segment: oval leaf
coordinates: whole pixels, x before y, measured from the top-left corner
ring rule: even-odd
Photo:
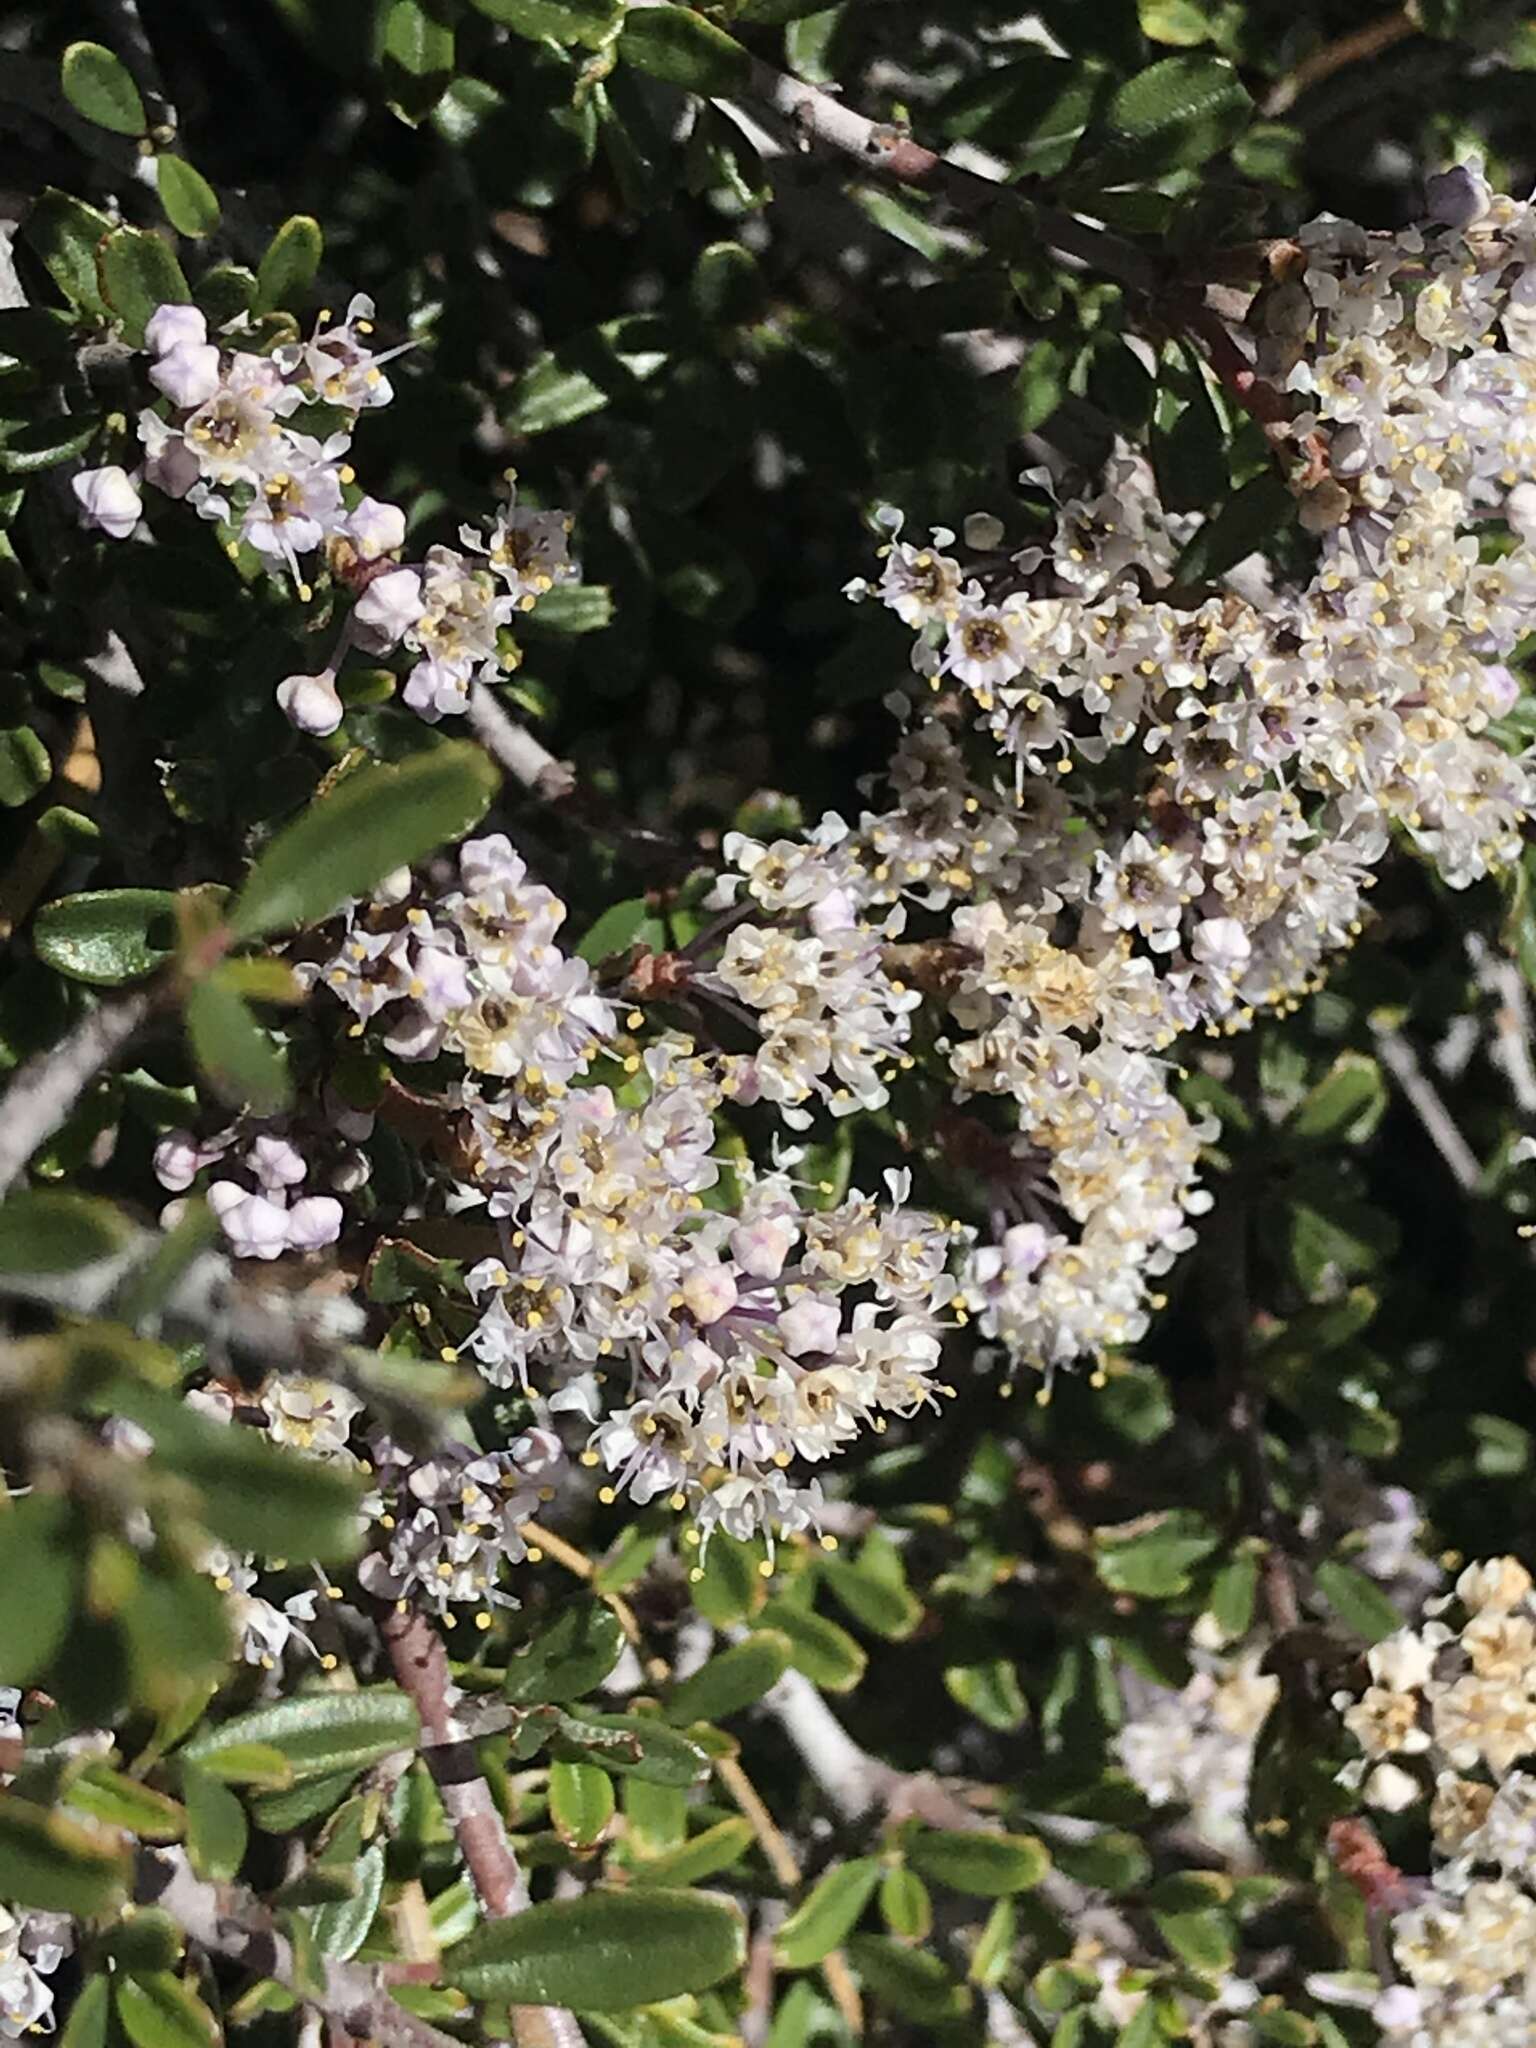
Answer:
[[[805,1900],[783,1924],[775,1939],[775,1952],[780,1964],[789,1969],[809,1968],[844,1943],[880,1882],[884,1865],[879,1857],[856,1858],[835,1868],[819,1880]]]
[[[150,975],[175,950],[175,897],[171,892],[152,889],[121,889],[89,892],[59,899],[39,909],[33,923],[33,944],[39,958],[71,978],[100,986],[117,986]]]
[[[420,1731],[416,1709],[403,1691],[385,1684],[347,1693],[324,1693],[290,1699],[240,1715],[184,1745],[183,1759],[214,1771],[221,1751],[252,1743],[275,1750],[287,1760],[297,1781],[363,1769],[398,1751],[418,1747]]]
[[[466,742],[448,742],[399,765],[371,764],[346,777],[277,836],[258,861],[233,908],[229,922],[236,940],[320,922],[349,900],[368,894],[385,876],[460,838],[483,814],[500,782],[496,771],[482,750]]]
[[[558,1761],[552,1765],[549,1778],[549,1810],[556,1832],[568,1846],[584,1850],[597,1842],[614,1814],[616,1802],[612,1778],[597,1765]]]
[[[504,2004],[549,2004],[584,2010],[622,2010],[706,1989],[739,1968],[745,1958],[744,1923],[737,1907],[689,1892],[644,1889],[626,1892],[595,1890],[582,1897],[535,1906],[513,1919],[484,1924],[448,1953],[443,1979],[477,1999]]]
[[[667,1705],[668,1718],[677,1724],[724,1719],[759,1700],[790,1666],[791,1649],[788,1637],[768,1629],[753,1634],[717,1654],[675,1688]]]
[[[908,1846],[909,1861],[921,1874],[931,1880],[978,1897],[997,1897],[1027,1889],[1039,1883],[1050,1868],[1050,1856],[1035,1837],[978,1832],[933,1830],[920,1832]]]
[[[657,5],[629,11],[619,45],[621,57],[639,68],[674,85],[708,96],[727,95],[743,90],[750,78],[752,59],[742,44],[689,8],[675,5]]]
[[[90,41],[78,41],[65,48],[61,64],[61,85],[66,100],[88,121],[113,133],[133,137],[144,135],[148,124],[142,99],[130,73],[118,57],[105,47]]]
[[[201,1071],[218,1093],[231,1103],[265,1115],[275,1113],[289,1104],[291,1092],[286,1059],[240,995],[213,975],[193,985],[186,1002],[185,1019],[191,1047]]]
[[[72,1822],[57,1812],[0,1792],[0,1892],[8,1902],[87,1917],[108,1910],[122,1898],[130,1875],[127,1844]]]
[[[157,188],[162,207],[169,221],[181,234],[194,238],[204,237],[220,225],[221,209],[216,195],[206,179],[184,158],[164,154],[157,159]]]
[[[311,216],[295,215],[286,220],[276,233],[260,261],[252,310],[260,315],[281,308],[294,309],[303,302],[313,284],[322,257],[323,239],[319,223]]]
[[[530,1705],[566,1702],[593,1691],[613,1670],[621,1655],[624,1641],[622,1627],[610,1606],[599,1600],[581,1599],[563,1607],[533,1641],[520,1647],[509,1658],[503,1682],[504,1697],[515,1704]]]

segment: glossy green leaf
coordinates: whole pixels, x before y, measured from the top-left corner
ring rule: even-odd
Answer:
[[[58,2041],[58,2048],[106,2048],[110,2020],[111,1982],[104,1970],[99,1969],[88,1977],[77,1991]]]
[[[289,1105],[292,1091],[285,1057],[244,999],[214,974],[194,984],[186,999],[185,1018],[191,1049],[204,1076],[221,1097],[232,1104],[268,1116]]]
[[[722,1720],[756,1702],[783,1674],[792,1660],[789,1639],[773,1630],[761,1630],[719,1652],[673,1690],[667,1704],[667,1717],[677,1724]]]
[[[116,986],[145,977],[170,958],[176,946],[175,897],[171,891],[133,888],[96,891],[60,898],[41,907],[32,923],[33,949],[49,965],[72,978],[99,986]]]
[[[206,1879],[220,1883],[235,1878],[243,1861],[249,1833],[244,1808],[238,1796],[210,1772],[184,1760],[180,1774],[187,1821],[186,1846],[194,1870]]]
[[[446,742],[399,765],[369,764],[348,775],[277,836],[260,857],[230,913],[230,927],[237,940],[320,922],[350,898],[366,896],[385,876],[462,837],[481,818],[500,782],[496,771],[482,750],[466,742]]]
[[[610,1605],[600,1600],[583,1597],[568,1603],[539,1628],[537,1635],[509,1655],[503,1683],[504,1697],[518,1706],[574,1701],[598,1688],[616,1666],[624,1646],[623,1630]]]
[[[184,1808],[175,1800],[98,1760],[69,1782],[66,1801],[73,1810],[111,1827],[122,1828],[149,1842],[179,1842],[186,1830],[187,1818]]]
[[[775,1934],[775,1954],[781,1965],[791,1970],[810,1967],[844,1944],[878,1886],[883,1870],[881,1858],[870,1856],[841,1863],[825,1874]]]
[[[1346,1049],[1307,1094],[1291,1119],[1291,1130],[1300,1138],[1322,1142],[1358,1143],[1371,1134],[1387,1108],[1388,1090],[1378,1061],[1366,1054]]]
[[[65,97],[78,113],[97,126],[124,137],[143,136],[148,124],[142,98],[129,70],[115,54],[98,43],[78,40],[65,48],[61,63],[60,83]]]
[[[1193,1510],[1173,1510],[1152,1519],[1149,1525],[1128,1534],[1101,1532],[1096,1562],[1099,1577],[1112,1591],[1150,1599],[1170,1598],[1189,1590],[1191,1569],[1216,1548],[1220,1540],[1218,1532]]]
[[[621,56],[638,68],[670,83],[707,96],[728,95],[741,91],[750,79],[751,59],[745,48],[734,38],[685,6],[662,4],[628,11],[619,44]]]
[[[102,317],[107,311],[98,273],[98,253],[114,225],[108,216],[65,193],[48,187],[31,206],[24,225],[24,238],[37,254],[65,299],[83,314]]]
[[[868,1993],[903,2017],[921,2025],[942,2025],[964,2017],[973,1996],[967,1985],[956,1982],[939,1958],[930,1951],[910,1949],[885,1936],[853,1935],[848,1944],[849,1959]]]
[[[1196,47],[1212,38],[1212,24],[1204,9],[1193,0],[1138,0],[1138,16],[1142,31],[1152,42],[1179,47]]]
[[[120,1977],[116,1989],[116,2007],[119,2020],[133,2048],[215,2048],[221,2037],[219,2027],[202,1999],[175,1975],[167,1971]]]
[[[606,1771],[592,1763],[556,1762],[550,1768],[548,1791],[550,1816],[557,1833],[569,1847],[587,1849],[597,1842],[617,1809],[613,1781]]]
[[[52,765],[46,746],[29,726],[0,727],[0,805],[13,810],[30,801],[48,782],[52,774]],[[0,451],[0,460],[7,469],[14,465],[13,444]],[[46,462],[42,466],[51,466],[56,457],[51,434]]]
[[[106,1911],[122,1900],[130,1875],[128,1847],[123,1841],[68,1819],[65,1815],[0,1790],[0,1891],[8,1901],[45,1910],[89,1916]]]
[[[684,1886],[698,1884],[736,1865],[751,1847],[754,1839],[751,1823],[737,1816],[719,1821],[658,1855],[637,1864],[631,1872],[633,1883]]]
[[[233,1740],[198,1759],[197,1767],[201,1773],[228,1785],[241,1784],[264,1790],[283,1789],[293,1784],[294,1766],[280,1750],[265,1742]],[[189,1763],[189,1759],[184,1752],[180,1762]]]
[[[215,1771],[220,1753],[241,1745],[256,1744],[275,1750],[287,1760],[297,1781],[364,1769],[399,1751],[419,1747],[420,1731],[416,1710],[407,1696],[393,1685],[375,1685],[348,1692],[321,1692],[302,1695],[246,1712],[198,1736],[183,1747],[183,1759]]]
[[[414,125],[426,117],[441,98],[454,74],[455,38],[453,27],[429,0],[376,0],[375,27],[375,50],[389,104],[401,118]]]
[[[470,0],[476,11],[524,36],[536,40],[548,37],[565,44],[576,43],[595,48],[609,38],[625,12],[619,0]]]
[[[1165,57],[1126,81],[1112,96],[1086,141],[1089,153],[1073,172],[1086,182],[1108,184],[1155,177],[1171,170],[1200,165],[1230,145],[1253,117],[1253,103],[1233,66],[1224,59],[1203,54]]]
[[[191,296],[185,276],[169,246],[159,235],[124,226],[109,234],[100,248],[98,260],[103,292],[109,306],[122,323],[125,339],[138,346],[142,341],[146,323],[161,305],[188,303]]]
[[[259,263],[251,311],[260,315],[280,308],[295,312],[304,305],[313,287],[323,251],[323,239],[319,223],[309,215],[293,215],[283,222],[272,238]]]
[[[765,1605],[758,1618],[762,1627],[782,1635],[789,1641],[789,1663],[821,1690],[842,1693],[855,1687],[867,1667],[867,1654],[855,1638],[839,1625],[811,1609],[787,1600],[774,1600]]]
[[[933,1926],[932,1902],[927,1888],[918,1874],[903,1863],[888,1867],[882,1878],[879,1891],[879,1909],[888,1931],[900,1940],[911,1942],[927,1941]]]
[[[985,1724],[1001,1732],[1011,1732],[1021,1727],[1027,1718],[1028,1710],[1015,1666],[1007,1658],[995,1658],[968,1665],[951,1665],[943,1673],[945,1688],[956,1703]]]
[[[485,1923],[444,1958],[444,1980],[478,1999],[507,2004],[544,2003],[582,2010],[622,2010],[706,1989],[742,1966],[745,1953],[744,1923],[737,1907],[690,1892],[644,1888],[625,1891],[594,1890],[579,1898],[534,1906],[513,1919]]]
[[[652,1716],[584,1712],[559,1714],[549,1743],[553,1754],[570,1760],[596,1762],[609,1771],[640,1776],[656,1784],[681,1787],[699,1782],[708,1772],[707,1754],[677,1731]]]
[[[317,1953],[330,1961],[348,1961],[361,1947],[375,1919],[382,1898],[385,1878],[385,1855],[382,1843],[375,1842],[363,1851],[350,1871],[356,1885],[352,1896],[311,1909],[307,1917]]]
[[[1234,1955],[1234,1934],[1229,1916],[1213,1907],[1176,1913],[1158,1912],[1153,1916],[1159,1931],[1172,1953],[1195,1970],[1214,1976],[1223,1976],[1232,1966]]]
[[[1080,1841],[1056,1841],[1051,1849],[1052,1861],[1070,1878],[1081,1884],[1116,1895],[1142,1886],[1151,1871],[1151,1860],[1139,1837],[1125,1830],[1107,1828]]]
[[[856,1622],[872,1632],[892,1640],[902,1640],[914,1632],[922,1618],[922,1607],[907,1584],[899,1553],[881,1531],[867,1538],[856,1559],[830,1555],[819,1560],[819,1571],[838,1602]]]
[[[1041,1841],[1032,1836],[983,1832],[924,1830],[913,1837],[907,1848],[908,1862],[925,1878],[977,1897],[1000,1897],[1037,1886],[1050,1868],[1051,1858]]]
[[[1317,1588],[1344,1626],[1369,1643],[1380,1641],[1404,1626],[1404,1618],[1383,1591],[1366,1574],[1331,1558],[1318,1565],[1315,1574]]]
[[[156,163],[157,190],[163,210],[171,224],[180,233],[191,238],[202,238],[212,233],[220,225],[221,211],[217,195],[202,174],[184,158],[168,154],[159,156]]]

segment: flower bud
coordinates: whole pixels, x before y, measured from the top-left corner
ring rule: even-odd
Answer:
[[[790,1354],[797,1357],[807,1353],[825,1353],[835,1348],[840,1332],[841,1312],[839,1303],[806,1294],[780,1314],[778,1326],[781,1338]]]
[[[80,508],[82,525],[89,529],[103,531],[116,540],[127,538],[137,525],[142,511],[142,503],[137,489],[125,470],[116,464],[96,469],[80,471],[72,480],[72,489]]]
[[[295,675],[288,678],[277,687],[276,700],[291,725],[299,731],[318,736],[328,735],[336,730],[343,715],[343,707],[333,685],[326,676]]]
[[[307,1196],[297,1200],[286,1214],[288,1243],[295,1249],[311,1250],[336,1242],[340,1235],[343,1218],[342,1205],[332,1196]]]
[[[156,1146],[153,1156],[154,1171],[161,1185],[170,1191],[181,1192],[190,1187],[207,1157],[188,1131],[178,1130],[170,1133]]]
[[[681,1290],[685,1304],[698,1323],[708,1325],[715,1323],[737,1306],[738,1292],[735,1278],[729,1267],[717,1264],[700,1263],[691,1268],[682,1279]]]
[[[732,1232],[729,1240],[732,1256],[744,1272],[754,1278],[771,1280],[778,1278],[797,1236],[795,1225],[784,1217],[764,1217],[738,1226]]]
[[[1479,162],[1455,166],[1426,180],[1427,213],[1429,218],[1438,223],[1460,229],[1470,227],[1487,212],[1492,198],[1491,187],[1482,175]]]
[[[288,1247],[290,1240],[290,1216],[288,1211],[261,1195],[244,1195],[243,1199],[220,1212],[220,1222],[233,1254],[236,1258],[254,1258],[269,1261],[279,1257]],[[216,1188],[233,1184],[217,1182]]]
[[[264,1188],[271,1190],[301,1184],[306,1177],[308,1167],[301,1154],[288,1140],[265,1133],[253,1141],[245,1162]]]
[[[365,496],[347,517],[344,530],[364,560],[371,561],[393,552],[403,545],[405,537],[405,514],[399,506]]]
[[[145,325],[145,340],[147,347],[159,358],[176,348],[185,345],[200,346],[207,342],[206,316],[195,306],[183,304],[167,304],[159,307]]]
[[[185,410],[199,406],[212,396],[220,384],[219,351],[212,345],[183,342],[168,351],[149,369],[150,380],[175,407]]]

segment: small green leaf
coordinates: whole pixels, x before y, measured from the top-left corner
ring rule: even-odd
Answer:
[[[719,1652],[673,1690],[666,1709],[669,1720],[683,1726],[695,1721],[720,1721],[756,1702],[783,1675],[791,1660],[791,1647],[787,1637],[770,1630],[759,1631]]]
[[[709,1770],[708,1757],[701,1748],[651,1715],[559,1713],[550,1743],[552,1754],[576,1761],[591,1761],[620,1774],[632,1773],[660,1785],[682,1787],[700,1782]]]
[[[471,0],[478,12],[532,40],[551,38],[565,44],[578,43],[595,49],[608,39],[624,12],[621,0]]]
[[[1166,57],[1126,81],[1113,95],[1086,140],[1087,160],[1073,166],[1073,177],[1086,183],[1119,184],[1154,178],[1174,169],[1198,166],[1230,145],[1246,129],[1255,109],[1234,67],[1222,57],[1189,55]]]
[[[260,1114],[273,1114],[287,1106],[292,1097],[286,1059],[247,1004],[234,990],[212,975],[193,985],[186,1000],[185,1019],[191,1047],[200,1069],[217,1092],[233,1105],[246,1107]]]
[[[1344,1626],[1370,1643],[1380,1641],[1403,1627],[1403,1617],[1376,1584],[1362,1573],[1336,1560],[1326,1560],[1316,1568],[1315,1577],[1317,1588]]]
[[[194,1738],[180,1751],[183,1759],[217,1772],[220,1753],[253,1743],[274,1750],[286,1759],[298,1781],[362,1770],[400,1751],[419,1747],[420,1729],[415,1707],[399,1688],[379,1684],[347,1693],[327,1692],[304,1695],[254,1709]]]
[[[758,1618],[763,1627],[778,1632],[789,1640],[791,1665],[822,1691],[847,1692],[856,1685],[867,1667],[867,1654],[855,1638],[838,1624],[809,1609],[784,1599],[768,1602]],[[711,1556],[721,1540],[718,1535],[711,1547]]]
[[[148,976],[171,955],[176,945],[175,897],[170,891],[134,888],[88,892],[55,900],[36,912],[32,929],[34,950],[48,965],[74,979],[100,986],[116,986]]]
[[[47,1911],[58,1911],[86,1917],[109,1910],[122,1899],[129,1877],[128,1848],[58,1813],[0,1790],[0,1892],[6,1900]]]
[[[820,1879],[798,1908],[785,1920],[775,1936],[775,1955],[782,1966],[788,1969],[810,1968],[843,1944],[861,1916],[881,1879],[883,1866],[880,1857],[869,1856],[839,1864]]]
[[[353,1895],[312,1909],[307,1916],[316,1953],[332,1961],[347,1961],[359,1950],[370,1931],[382,1897],[385,1875],[384,1845],[374,1842],[355,1862],[348,1873],[356,1880]]]
[[[1226,1641],[1234,1641],[1245,1636],[1252,1622],[1258,1579],[1258,1559],[1249,1551],[1243,1551],[1231,1559],[1216,1576],[1211,1589],[1209,1607]]]
[[[127,1830],[147,1842],[179,1842],[186,1830],[187,1813],[176,1801],[97,1760],[69,1783],[65,1801],[70,1807],[106,1825]]]
[[[1294,516],[1295,500],[1283,480],[1268,469],[1244,484],[1193,536],[1180,555],[1171,578],[1174,585],[1184,587],[1211,583],[1250,555],[1262,550]]]
[[[445,843],[456,841],[480,819],[499,785],[499,777],[485,754],[471,743],[447,742],[397,765],[370,764],[347,776],[280,833],[259,858],[230,914],[231,931],[237,940],[320,922],[350,899],[365,896],[391,871],[417,862]]]
[[[869,1992],[902,2016],[921,2025],[938,2026],[963,2018],[970,2006],[972,1994],[968,1986],[956,1982],[939,1958],[931,1952],[910,1949],[885,1936],[853,1935],[848,1944],[849,1959]]]
[[[634,1883],[685,1886],[697,1884],[736,1864],[752,1845],[754,1837],[750,1822],[736,1816],[720,1821],[658,1855],[639,1863],[631,1872]]]
[[[620,953],[641,942],[657,952],[664,948],[666,940],[665,929],[660,920],[654,916],[647,898],[637,897],[613,904],[598,917],[579,941],[576,950],[580,958],[594,965]]]
[[[579,2010],[623,2010],[707,1989],[742,1966],[745,1952],[743,1917],[734,1905],[688,1892],[642,1888],[626,1891],[594,1890],[579,1898],[537,1905],[511,1919],[485,1923],[446,1954],[443,1980],[476,1998],[503,2004],[551,2004]]]
[[[294,1769],[287,1757],[271,1744],[254,1741],[233,1740],[199,1759],[196,1766],[199,1772],[226,1785],[241,1784],[264,1790],[286,1790],[294,1781]],[[180,1760],[185,1765],[191,1761],[184,1753]]]
[[[1139,0],[1138,11],[1141,30],[1151,42],[1181,47],[1193,47],[1212,39],[1212,25],[1201,7],[1192,0]]]
[[[140,93],[124,63],[109,49],[90,41],[76,41],[65,49],[61,64],[61,85],[66,100],[88,121],[121,136],[138,137],[145,133],[148,123]]]
[[[613,1781],[606,1771],[595,1765],[570,1762],[554,1762],[549,1773],[549,1810],[556,1832],[569,1847],[586,1850],[598,1841],[614,1814],[616,1805]]]
[[[1299,1138],[1328,1142],[1360,1143],[1371,1134],[1387,1108],[1388,1090],[1378,1062],[1365,1053],[1347,1049],[1338,1056],[1329,1070],[1309,1091],[1291,1119],[1291,1129]]]
[[[303,304],[313,286],[322,255],[323,239],[318,222],[308,215],[290,216],[275,233],[260,261],[251,311],[259,315],[281,309],[295,311]]]
[[[454,76],[455,30],[422,0],[378,0],[375,18],[375,50],[389,104],[409,124],[415,126],[433,110]]]
[[[195,1872],[206,1880],[223,1883],[234,1878],[242,1865],[249,1834],[244,1809],[237,1795],[211,1773],[191,1763],[183,1761],[181,1779],[187,1822],[186,1849]]]
[[[1111,1531],[1100,1532],[1097,1568],[1101,1581],[1114,1592],[1150,1599],[1171,1598],[1189,1590],[1191,1568],[1215,1549],[1220,1541],[1217,1531],[1193,1510],[1174,1510],[1156,1517],[1151,1525],[1124,1536]]]
[[[58,2039],[58,2048],[106,2048],[110,2015],[111,1984],[106,1972],[99,1971],[86,1979],[77,1992],[64,2028]]]
[[[191,238],[204,238],[220,225],[221,211],[218,199],[213,189],[197,169],[183,158],[172,155],[161,155],[156,159],[157,189],[162,207],[170,223],[180,233]]]
[[[0,1684],[23,1687],[41,1680],[64,1638],[77,1603],[83,1538],[71,1503],[63,1495],[37,1492],[10,1502],[0,1518]]]
[[[212,2014],[200,1998],[169,1971],[121,1977],[116,1990],[117,2013],[125,2032],[135,2048],[215,2048],[222,2036]]]
[[[746,49],[732,37],[684,5],[657,5],[628,11],[619,44],[620,56],[643,71],[706,97],[729,96],[744,90],[750,78],[752,60]]]
[[[1153,1916],[1160,1933],[1172,1952],[1192,1969],[1214,1976],[1222,1976],[1231,1968],[1234,1956],[1233,1930],[1229,1917],[1218,1909],[1206,1908],[1178,1913],[1157,1912]]]
[[[1052,1852],[1054,1862],[1066,1875],[1081,1884],[1116,1894],[1142,1886],[1151,1871],[1150,1858],[1138,1837],[1126,1830],[1107,1828],[1079,1842],[1055,1842]]]
[[[945,1688],[957,1704],[988,1726],[1001,1732],[1011,1732],[1023,1726],[1028,1711],[1015,1666],[1007,1658],[995,1658],[973,1664],[948,1666],[943,1673]]]
[[[0,1275],[67,1273],[119,1254],[133,1239],[133,1229],[124,1216],[108,1202],[62,1190],[24,1190],[12,1195],[0,1208]]]
[[[514,1704],[526,1706],[573,1701],[595,1690],[613,1670],[623,1650],[623,1630],[615,1614],[606,1602],[582,1597],[562,1607],[531,1641],[514,1651],[508,1659],[503,1686],[504,1697]]]
[[[819,1570],[836,1599],[857,1622],[874,1633],[895,1641],[911,1635],[922,1620],[922,1606],[910,1590],[899,1551],[882,1531],[876,1530],[867,1538],[856,1559],[828,1555],[819,1561]]]
[[[927,1887],[919,1876],[904,1864],[896,1864],[886,1870],[881,1882],[879,1900],[881,1914],[889,1933],[903,1941],[920,1942],[928,1939],[933,1927],[932,1903]]]
[[[30,727],[20,726],[0,729],[0,804],[8,808],[17,808],[26,803],[46,785],[52,774],[52,767],[46,746]],[[1,461],[8,451],[0,451]]]
[[[975,1896],[995,1898],[1031,1888],[1039,1883],[1050,1869],[1051,1859],[1043,1844],[1033,1836],[981,1832],[923,1830],[908,1844],[908,1862],[929,1880]]]
[[[47,416],[29,421],[8,434],[0,448],[0,473],[15,476],[35,475],[83,454],[101,429],[100,417],[90,413],[61,417]],[[28,800],[49,777],[48,757],[41,741],[27,727],[9,728],[0,741],[12,757],[18,744],[27,750],[23,760],[0,760],[0,800],[12,807]]]
[[[184,274],[168,245],[159,235],[123,226],[109,233],[99,252],[99,269],[106,302],[122,321],[125,338],[136,346],[141,343],[147,322],[161,305],[189,303],[191,295]]]
[[[97,254],[114,227],[109,217],[56,188],[48,188],[34,203],[27,214],[23,233],[67,301],[81,312],[98,318],[108,311],[100,289]]]

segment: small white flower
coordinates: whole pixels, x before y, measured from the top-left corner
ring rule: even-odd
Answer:
[[[342,1205],[333,1196],[302,1196],[287,1212],[287,1241],[295,1250],[313,1250],[336,1242],[340,1236],[343,1218]]]
[[[374,560],[398,550],[405,540],[405,514],[399,506],[370,497],[366,497],[348,514],[343,530],[364,560]]]
[[[779,1319],[779,1330],[786,1349],[792,1356],[833,1351],[840,1333],[841,1311],[839,1302],[812,1295],[805,1295],[782,1313]]]
[[[101,531],[116,539],[123,539],[132,534],[142,514],[142,502],[138,491],[126,471],[118,464],[79,472],[72,480],[72,489],[80,508],[82,524],[88,529]]]

